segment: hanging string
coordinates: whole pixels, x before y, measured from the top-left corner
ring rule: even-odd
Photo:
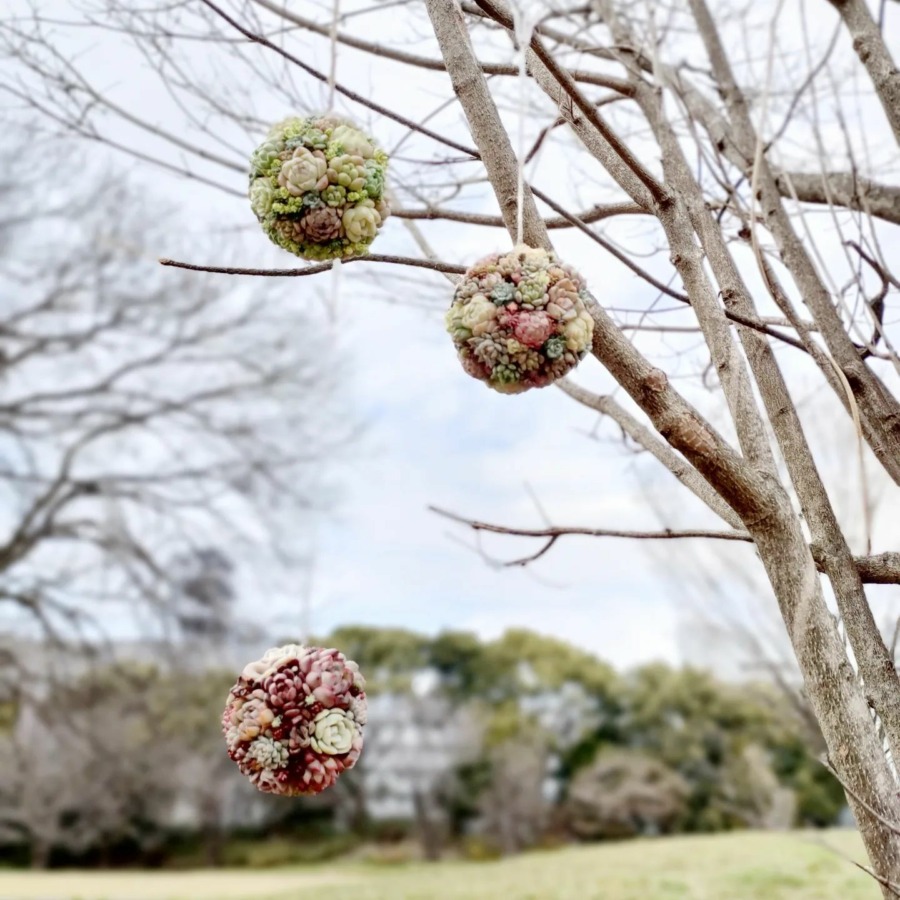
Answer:
[[[330,113],[334,109],[337,61],[338,51],[338,26],[340,15],[340,0],[333,0],[333,12],[330,30],[330,63],[328,83],[328,100],[327,109]]]
[[[310,550],[311,550],[301,596],[301,614],[299,626],[299,638],[301,644],[305,644],[310,640],[312,632],[312,608],[315,589],[315,578],[319,552],[318,527],[318,513],[312,516]],[[315,477],[314,486],[318,487],[319,478]]]
[[[327,309],[329,324],[329,331],[333,333],[328,336],[332,338],[337,331],[337,323],[339,311],[339,304],[341,281],[341,258],[335,258],[332,264],[331,271],[331,280],[329,301],[327,305]]]
[[[517,168],[517,198],[516,245],[522,244],[524,236],[524,189],[526,149],[526,135],[525,130],[527,91],[527,54],[535,23],[534,10],[529,14],[524,7],[524,0],[513,0],[512,9],[518,58],[518,101]]]
[[[332,17],[329,35],[330,39],[330,61],[328,83],[328,93],[327,112],[334,113],[338,49],[338,27],[340,16],[340,0],[333,0]],[[329,323],[332,329],[336,328],[340,282],[340,258],[336,258],[332,266],[332,276],[329,307],[328,312]]]

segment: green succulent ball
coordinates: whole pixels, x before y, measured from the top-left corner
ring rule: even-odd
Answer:
[[[388,156],[372,138],[351,122],[332,115],[292,117],[275,124],[250,157],[250,206],[267,236],[280,247],[305,259],[321,261],[365,255],[390,213],[385,191]]]

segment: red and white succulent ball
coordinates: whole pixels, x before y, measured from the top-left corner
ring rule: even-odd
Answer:
[[[268,650],[262,658],[247,665],[229,694],[223,717],[223,729],[229,754],[244,775],[262,791],[287,796],[316,794],[333,785],[342,772],[353,767],[361,754],[367,707],[364,680],[357,665],[337,650],[289,644]]]

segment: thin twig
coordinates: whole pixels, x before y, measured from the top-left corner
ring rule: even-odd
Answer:
[[[217,266],[196,264],[164,258],[160,258],[159,263],[164,266],[219,274],[276,277],[294,277],[312,275],[332,270],[333,262],[318,263],[300,268],[268,269]],[[345,265],[355,262],[375,262],[427,269],[443,273],[464,274],[466,270],[465,266],[412,257],[373,254],[343,259],[341,263]]]
[[[531,529],[503,526],[471,519],[435,506],[428,506],[430,511],[456,522],[467,525],[474,530],[514,536],[556,538],[567,535],[637,539],[671,539],[704,538],[749,542],[753,540],[749,533],[735,530],[729,531],[701,529],[646,531],[576,527],[553,527],[538,529]]]
[[[474,158],[480,158],[479,151],[453,141],[387,108],[382,106],[339,84],[335,84],[335,90],[349,99],[401,124],[412,130]],[[211,0],[200,0],[209,8],[250,41],[269,48],[316,79],[326,84],[329,82],[327,77],[297,57],[262,36],[251,31],[243,26]]]

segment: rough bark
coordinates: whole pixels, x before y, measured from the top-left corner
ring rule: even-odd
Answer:
[[[425,0],[453,87],[468,121],[471,133],[490,177],[507,231],[515,237],[517,230],[518,198],[518,165],[510,140],[492,100],[457,2]],[[525,191],[523,202],[523,239],[529,246],[550,248],[549,235],[530,191]]]
[[[801,202],[832,205],[859,211],[890,223],[900,225],[900,188],[876,182],[851,173],[831,172],[820,174],[780,172],[776,176],[776,184],[784,197],[796,196]]]
[[[864,0],[830,0],[831,4],[836,8],[852,38],[853,47],[869,76],[897,142],[900,146],[900,74],[888,50],[881,32]]]

